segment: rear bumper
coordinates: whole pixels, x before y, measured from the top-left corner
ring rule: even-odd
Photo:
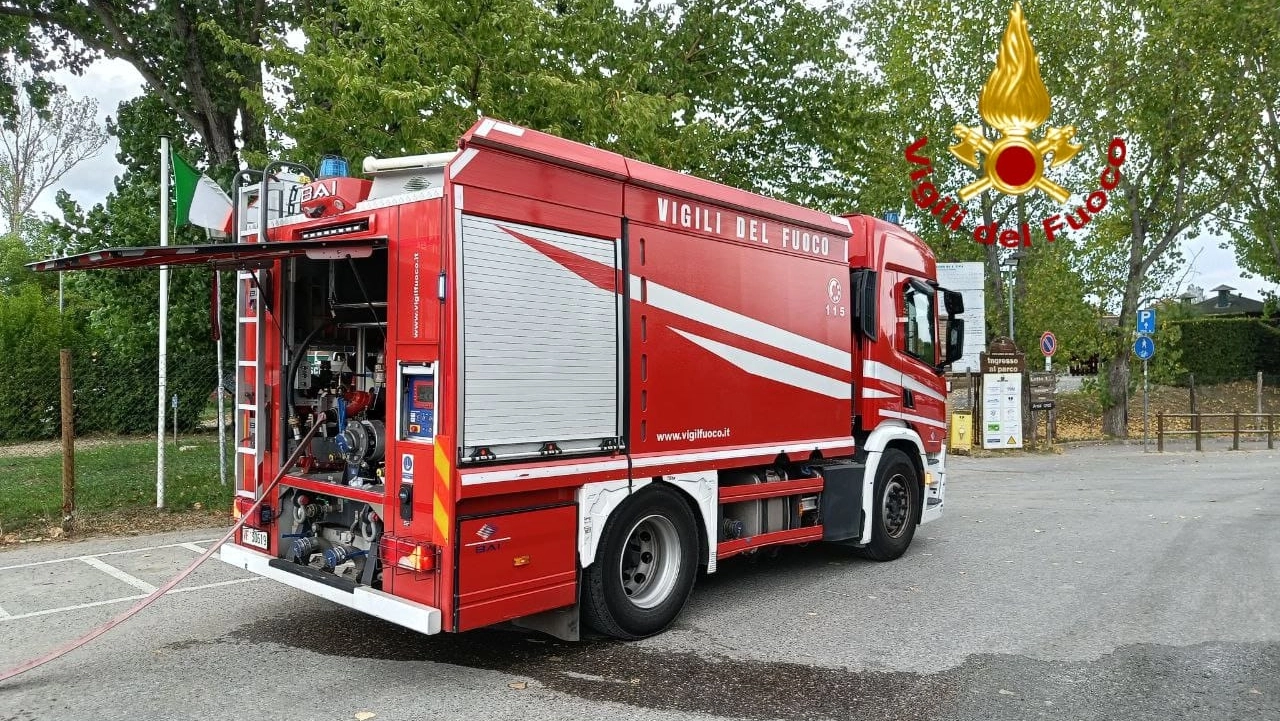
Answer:
[[[228,542],[221,547],[220,557],[222,561],[260,576],[269,578],[294,588],[370,615],[425,634],[438,634],[441,630],[441,610],[358,585],[351,593],[269,566],[271,556]]]

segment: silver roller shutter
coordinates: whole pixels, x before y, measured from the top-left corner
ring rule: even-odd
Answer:
[[[619,436],[619,289],[598,287],[513,235],[508,230],[540,240],[585,262],[617,268],[617,242],[513,223],[463,215],[461,219],[462,311],[462,417],[464,460],[482,446],[502,458],[537,454],[543,443],[553,442],[565,452],[590,451]]]

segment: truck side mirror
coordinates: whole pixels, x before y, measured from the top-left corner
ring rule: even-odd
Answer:
[[[949,316],[958,316],[964,312],[964,303],[962,294],[960,292],[948,290],[943,290],[944,306]]]
[[[943,365],[947,366],[960,359],[963,355],[964,328],[965,324],[964,320],[953,316],[948,319],[946,331],[946,346],[945,357]]]

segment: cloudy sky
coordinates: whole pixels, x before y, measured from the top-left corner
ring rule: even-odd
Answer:
[[[1254,279],[1242,278],[1232,251],[1220,248],[1221,238],[1196,238],[1183,244],[1185,257],[1196,260],[1185,281],[1206,290],[1224,284],[1237,288],[1243,295],[1259,298],[1263,290],[1278,291],[1277,286]],[[98,101],[100,118],[104,120],[108,114],[114,115],[119,102],[140,95],[142,87],[141,77],[127,62],[116,60],[103,60],[94,64],[84,76],[78,77],[63,73],[57,76],[74,97],[90,96]],[[35,205],[36,212],[57,212],[53,200],[58,187],[66,189],[84,208],[102,201],[113,188],[113,179],[122,169],[115,159],[116,145],[113,138],[108,146],[97,156],[86,161],[67,174],[57,186],[48,190]]]

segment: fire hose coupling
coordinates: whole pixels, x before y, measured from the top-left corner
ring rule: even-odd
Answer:
[[[304,564],[308,563],[312,555],[321,551],[321,545],[319,539],[313,536],[305,536],[294,539],[291,550],[293,559],[295,562]]]
[[[347,544],[340,544],[327,549],[323,552],[325,567],[329,569],[333,569],[345,562],[366,555],[366,551]]]

